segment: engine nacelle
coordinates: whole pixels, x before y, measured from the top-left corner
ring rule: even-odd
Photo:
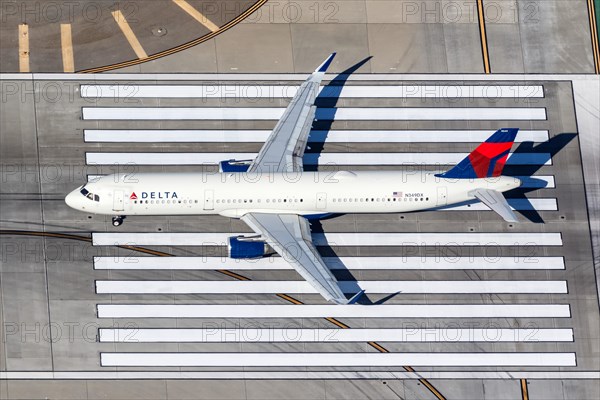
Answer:
[[[253,160],[224,160],[219,163],[219,172],[223,173],[232,172],[247,172],[248,169]]]
[[[247,238],[243,236],[238,236],[236,237],[229,237],[228,250],[228,256],[233,259],[241,259],[256,258],[261,257],[265,255],[265,248],[266,242],[252,238]]]

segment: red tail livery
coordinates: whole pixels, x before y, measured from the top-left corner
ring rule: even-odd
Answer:
[[[495,132],[490,138],[480,145],[467,157],[454,167],[448,171],[436,176],[452,179],[472,179],[501,176],[503,169],[519,128],[504,128]]]

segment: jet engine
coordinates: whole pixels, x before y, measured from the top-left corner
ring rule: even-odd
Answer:
[[[253,160],[236,160],[230,159],[232,160],[224,160],[219,163],[219,172],[223,173],[232,172],[246,172]]]
[[[256,236],[237,236],[229,237],[228,250],[228,256],[233,259],[241,259],[256,258],[264,256],[266,252],[265,250],[266,244],[265,242],[261,240],[260,235]]]

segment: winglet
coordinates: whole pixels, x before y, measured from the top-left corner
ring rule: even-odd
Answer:
[[[336,55],[336,53],[334,52],[314,71],[317,72],[326,72],[326,71],[330,65]]]
[[[350,298],[347,303],[349,305],[357,303],[358,301],[362,296],[365,292],[364,288],[363,290],[361,290]]]

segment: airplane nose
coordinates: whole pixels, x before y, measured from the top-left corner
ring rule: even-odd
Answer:
[[[78,195],[80,194],[75,192],[77,191],[74,191],[70,193],[65,197],[65,203],[71,208],[79,210],[78,203]]]

